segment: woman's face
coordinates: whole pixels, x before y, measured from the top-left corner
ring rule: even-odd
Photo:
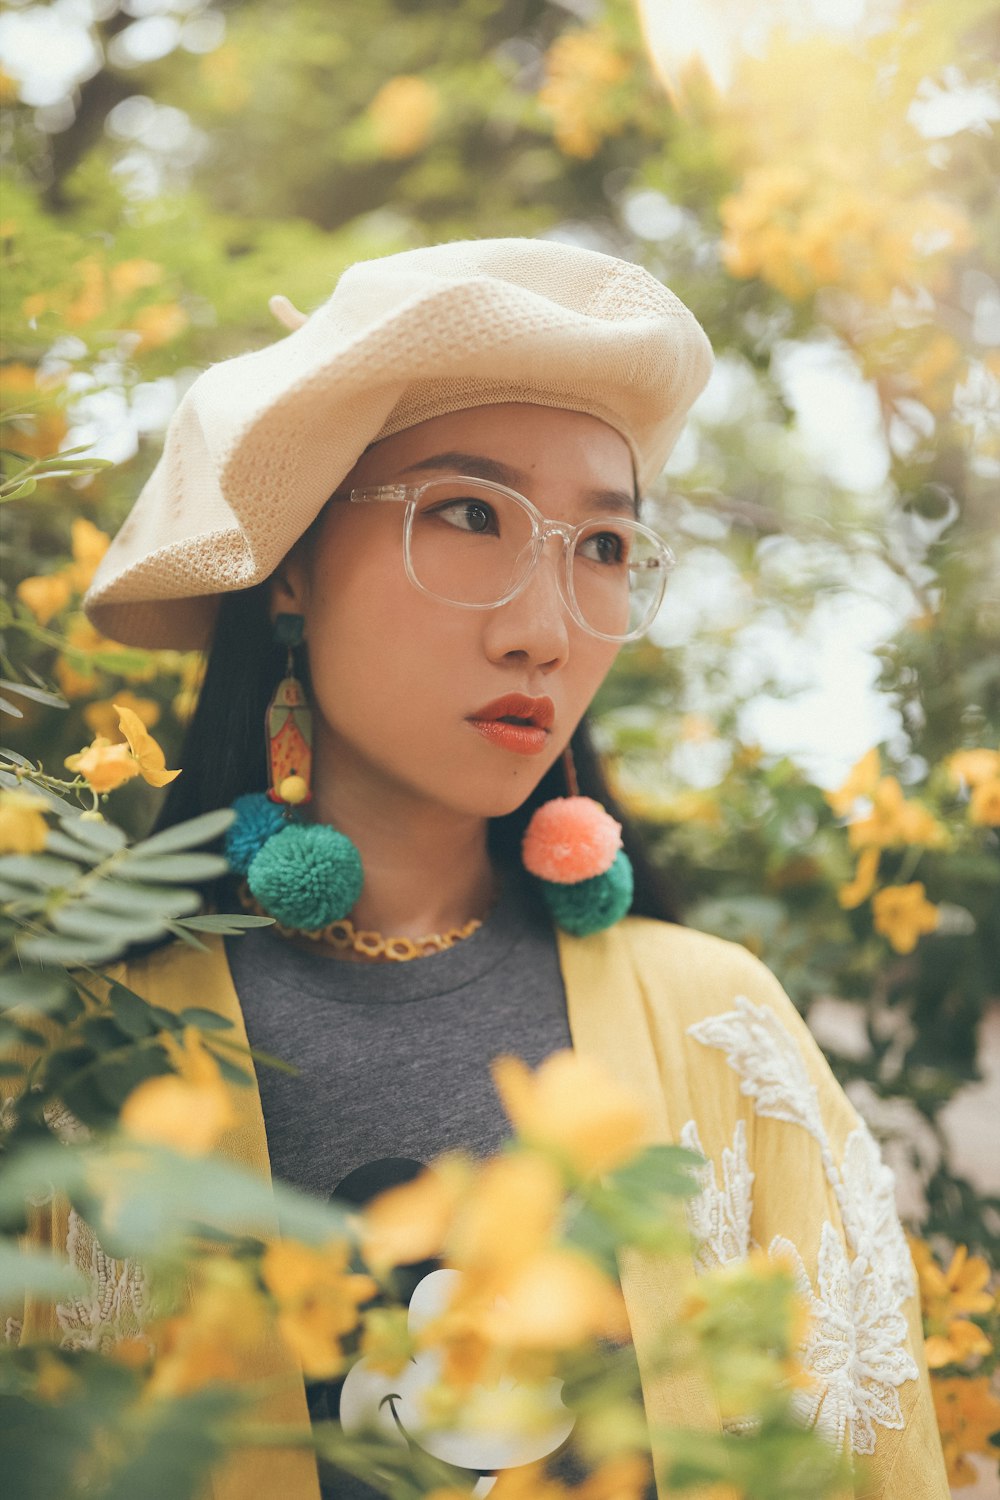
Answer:
[[[403,551],[405,504],[351,503],[339,498],[329,503],[309,544],[296,547],[275,574],[271,610],[301,612],[314,694],[314,776],[320,810],[330,799],[324,788],[359,780],[377,794],[406,791],[458,812],[485,818],[506,814],[520,805],[560,755],[620,649],[579,627],[561,600],[557,578],[563,565],[558,540],[551,540],[518,597],[492,609],[460,609],[418,591],[406,576]],[[497,480],[527,497],[545,517],[572,525],[598,515],[630,514],[634,489],[630,450],[621,435],[593,415],[527,404],[507,404],[447,413],[387,438],[365,453],[340,490],[397,482],[410,484],[458,473]],[[506,731],[480,712],[510,693],[550,701],[537,706],[544,730]]]

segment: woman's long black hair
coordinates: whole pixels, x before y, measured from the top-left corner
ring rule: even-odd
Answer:
[[[264,725],[267,706],[286,665],[286,648],[274,642],[268,606],[269,582],[222,596],[198,702],[178,757],[184,773],[171,783],[156,823],[157,831],[231,804],[239,795],[268,788]],[[636,879],[632,913],[679,922],[676,904],[648,857],[640,839],[608,789],[585,717],[571,739],[580,793],[598,800],[622,825],[624,848],[631,861]],[[503,864],[518,866],[521,838],[534,809],[549,798],[567,795],[562,763],[556,762],[524,804],[511,814],[492,820],[489,835],[490,852]],[[204,890],[209,903],[223,910],[236,910],[234,881],[227,877]],[[296,654],[296,673],[309,693],[308,664],[301,648]]]

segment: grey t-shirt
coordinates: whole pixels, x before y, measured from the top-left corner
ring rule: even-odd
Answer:
[[[255,929],[225,944],[251,1044],[296,1066],[297,1078],[262,1066],[258,1075],[272,1174],[320,1197],[335,1194],[360,1204],[385,1187],[407,1179],[440,1153],[458,1148],[480,1157],[494,1153],[511,1133],[490,1078],[489,1064],[498,1054],[513,1053],[535,1068],[551,1052],[572,1045],[554,932],[540,904],[512,874],[499,903],[480,930],[444,953],[401,964],[360,964],[302,950],[270,929]],[[324,1473],[324,1500],[366,1500],[377,1493],[361,1481]],[[313,1419],[339,1416],[340,1383],[309,1387]],[[470,1452],[466,1479],[493,1472],[486,1453]],[[436,1271],[433,1263],[410,1268],[411,1290]]]

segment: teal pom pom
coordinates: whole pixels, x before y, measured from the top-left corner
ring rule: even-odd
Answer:
[[[290,824],[266,842],[250,863],[247,878],[251,892],[267,913],[286,926],[313,931],[346,917],[357,901],[363,885],[363,872],[360,854],[350,839],[327,825]]]
[[[632,866],[624,851],[619,851],[611,867],[603,873],[573,884],[539,881],[543,895],[553,919],[559,927],[575,936],[586,936],[611,926],[627,914],[631,906],[634,887]]]
[[[288,826],[287,812],[264,793],[260,792],[239,796],[231,805],[237,816],[225,834],[224,853],[232,871],[245,876],[252,861],[268,839]]]

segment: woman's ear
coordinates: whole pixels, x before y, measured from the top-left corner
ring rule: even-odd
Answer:
[[[299,547],[293,547],[271,575],[269,594],[269,613],[272,621],[281,613],[305,614],[308,600],[308,571]]]

